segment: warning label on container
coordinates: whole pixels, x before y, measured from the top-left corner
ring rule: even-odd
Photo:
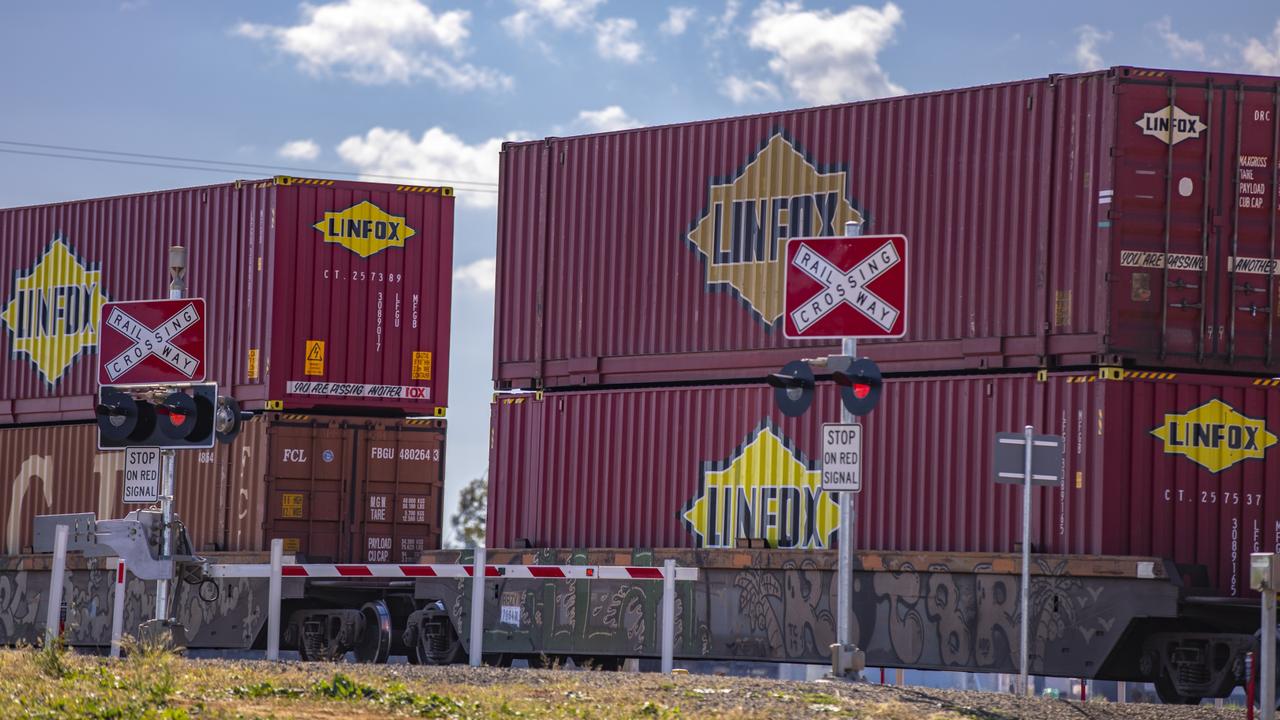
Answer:
[[[283,551],[286,553],[296,553],[300,551],[300,538],[283,538]]]
[[[247,368],[248,379],[256,381],[259,377],[259,349],[255,348],[248,349]]]
[[[305,343],[305,360],[304,375],[324,375],[325,350],[325,342],[320,340],[307,340]]]
[[[300,381],[291,381],[286,384],[286,393],[297,395],[318,395],[327,396],[419,400],[430,400],[430,387],[391,385]]]
[[[411,380],[431,380],[432,368],[432,353],[428,351],[412,351]]]
[[[1181,254],[1122,250],[1120,261],[1121,267],[1134,267],[1139,268],[1162,269],[1167,265],[1169,269],[1178,270],[1204,271],[1206,264],[1205,256],[1194,254]]]
[[[301,519],[303,516],[303,507],[304,495],[301,493],[282,493],[281,498],[280,518]]]

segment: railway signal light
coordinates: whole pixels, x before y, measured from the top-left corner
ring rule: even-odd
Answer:
[[[124,388],[105,386],[100,389],[99,401],[95,408],[99,430],[99,448],[105,450],[133,447],[154,447],[176,449],[205,449],[213,447],[215,441],[230,443],[239,432],[248,413],[243,413],[233,398],[217,396],[217,384],[204,383],[185,386],[173,386],[158,388]]]
[[[793,418],[802,414],[812,405],[815,389],[815,380],[813,372],[808,363],[802,360],[790,361],[780,372],[769,375],[766,380],[774,389],[775,401],[783,414]]]
[[[832,378],[841,388],[842,403],[849,412],[856,416],[864,416],[871,412],[878,403],[883,385],[881,373],[877,365],[869,359],[865,358],[856,359],[845,356],[839,356],[828,359],[828,366],[832,371]]]

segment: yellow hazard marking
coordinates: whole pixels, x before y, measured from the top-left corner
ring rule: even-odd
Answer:
[[[1258,386],[1273,387],[1280,386],[1280,379],[1269,379],[1262,378],[1258,379],[1255,379],[1253,384]]]
[[[411,380],[431,380],[432,376],[432,353],[428,351],[412,351],[411,370]]]
[[[281,506],[280,517],[284,518],[299,519],[303,518],[303,513],[304,495],[301,493],[281,493]]]
[[[255,380],[259,378],[259,349],[255,348],[248,349],[247,368],[247,375],[249,380]]]
[[[296,553],[300,551],[300,539],[295,537],[296,538],[283,538],[283,551],[287,553]]]
[[[447,408],[443,406],[437,406],[434,410],[434,415],[438,417],[442,417],[446,416],[447,412]]]
[[[325,356],[325,341],[319,340],[307,340],[305,343],[305,361],[304,374],[316,376],[324,374]]]
[[[1076,471],[1075,476],[1075,489],[1082,489],[1083,485],[1083,475],[1082,471]],[[1024,477],[1025,480],[1025,474]]]

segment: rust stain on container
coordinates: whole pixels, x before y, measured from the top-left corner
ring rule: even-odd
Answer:
[[[502,153],[494,379],[508,387],[570,387],[759,377],[796,358],[814,354],[812,343],[786,341],[778,327],[785,239],[798,235],[840,235],[843,220],[865,218],[868,232],[904,233],[912,242],[909,333],[901,342],[863,344],[865,352],[892,373],[1081,365],[1108,354],[1152,367],[1275,373],[1280,363],[1273,299],[1277,259],[1271,220],[1277,213],[1275,79],[1192,72],[1150,74],[1119,66],[1109,70],[810,109],[506,145]],[[1166,122],[1171,102],[1179,119],[1172,133]]]
[[[176,508],[197,550],[262,551],[272,538],[280,537],[303,559],[340,562],[416,562],[419,551],[440,548],[444,422],[270,414],[250,420],[233,443],[208,450],[178,451]],[[0,476],[8,486],[0,495],[0,533],[6,554],[21,553],[31,545],[32,518],[38,514],[96,511],[99,517],[117,518],[139,505],[122,505],[123,452],[97,452],[97,427],[89,423],[0,429]],[[368,548],[389,544],[394,553],[382,560],[369,560]],[[359,514],[385,503],[389,512],[381,518]]]
[[[1013,552],[1021,536],[1019,488],[992,482],[991,456],[994,433],[1030,425],[1068,439],[1064,486],[1037,489],[1031,539],[1038,554],[1159,556],[1198,570],[1187,582],[1230,597],[1246,594],[1249,553],[1280,550],[1280,494],[1266,487],[1280,472],[1280,389],[1240,377],[1130,371],[1113,379],[1076,382],[1098,374],[1012,374],[890,379],[879,407],[862,420],[865,426],[863,491],[858,495],[858,550],[896,552]],[[790,419],[776,411],[771,388],[759,384],[546,393],[541,400],[494,405],[488,524],[490,546],[589,547],[734,548],[742,537],[766,538],[772,547],[821,550],[834,544],[834,503],[818,490],[821,423],[840,417],[834,386],[824,383],[808,414]],[[1099,434],[1095,418],[1105,409],[1109,422]]]
[[[74,421],[92,418],[98,314],[103,302],[167,297],[167,248],[183,244],[189,251],[189,295],[207,299],[210,378],[254,410],[278,400],[283,408],[427,415],[446,405],[452,255],[453,195],[370,183],[338,181],[299,183],[289,177],[100,199],[0,210],[0,323],[6,330],[0,342],[0,425]],[[434,353],[434,371],[429,378],[414,377],[416,353]],[[307,354],[312,343],[320,343],[318,361]]]

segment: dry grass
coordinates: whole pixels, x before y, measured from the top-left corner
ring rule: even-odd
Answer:
[[[124,661],[78,655],[61,648],[0,650],[0,718],[148,718],[182,720],[188,718],[305,718],[309,720],[358,720],[388,717],[457,718],[595,718],[775,720],[786,718],[866,718],[870,720],[961,719],[1001,720],[1017,717],[1079,717],[1080,710],[1064,703],[1008,706],[1009,696],[961,696],[934,690],[927,694],[866,684],[808,683],[703,676],[499,669],[495,668],[380,666],[206,660],[190,661],[160,648],[135,645]],[[1161,720],[1177,717],[1164,709]]]

